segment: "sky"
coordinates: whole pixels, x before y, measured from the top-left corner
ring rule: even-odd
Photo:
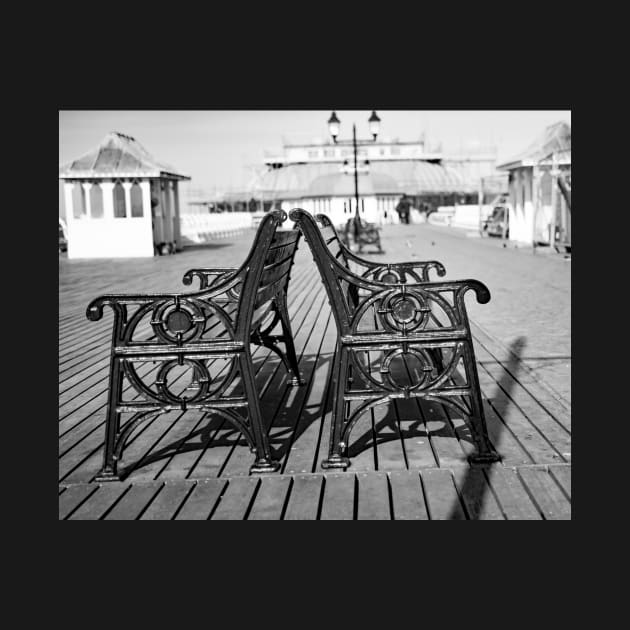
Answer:
[[[117,131],[134,137],[158,160],[168,163],[193,179],[186,186],[207,191],[244,190],[256,169],[261,169],[264,151],[281,151],[283,140],[309,142],[315,139],[328,140],[327,121],[331,112],[327,110],[226,110],[78,111],[61,110],[59,114],[59,165],[65,164],[96,147],[108,132]],[[548,125],[562,121],[571,124],[571,112],[564,110],[542,111],[537,110],[473,111],[377,110],[381,123],[380,140],[416,141],[424,131],[428,144],[442,142],[444,150],[496,145],[499,163],[524,150]],[[356,124],[358,139],[369,138],[368,119],[372,110],[356,111],[336,110],[341,123],[339,139],[352,139],[352,123]],[[60,215],[64,216],[63,197],[60,186]]]

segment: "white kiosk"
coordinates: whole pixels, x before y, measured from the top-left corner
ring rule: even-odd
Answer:
[[[105,137],[99,146],[60,168],[59,177],[64,183],[68,247],[68,258],[100,258],[145,257],[182,250],[178,185],[178,181],[191,179],[170,166],[157,161],[132,137],[113,131]]]
[[[570,242],[570,212],[566,202],[562,195],[558,194],[558,175],[563,174],[570,177],[571,167],[571,127],[565,122],[559,122],[547,127],[541,135],[521,154],[502,164],[497,166],[498,170],[509,172],[509,198],[510,202],[509,223],[509,239],[531,245],[553,245],[558,231],[560,240]]]

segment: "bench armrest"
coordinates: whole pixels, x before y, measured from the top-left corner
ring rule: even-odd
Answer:
[[[330,267],[333,274],[348,283],[349,288],[343,299],[348,300],[349,310],[341,315],[342,334],[355,333],[359,322],[366,315],[367,309],[372,305],[376,306],[379,312],[385,313],[388,307],[405,297],[411,300],[412,308],[423,310],[439,308],[447,317],[451,324],[446,328],[468,329],[468,320],[464,298],[465,292],[473,289],[478,303],[483,304],[490,302],[491,295],[487,286],[478,280],[471,279],[409,283],[405,282],[391,283],[365,278],[350,271],[336,260],[331,260]],[[449,296],[450,300],[446,298],[445,293]]]
[[[223,268],[217,267],[219,268],[197,268],[189,269],[184,275],[182,280],[185,285],[191,285],[195,276],[199,278],[200,284],[199,288],[200,290],[208,288],[217,282],[220,282],[226,280],[238,270],[238,268]]]
[[[361,275],[365,278],[368,278],[389,283],[424,282],[430,281],[429,274],[431,270],[435,271],[439,277],[445,276],[446,272],[445,268],[441,262],[435,260],[421,261],[386,263],[386,264],[369,261],[362,259],[350,252],[349,259],[367,268]]]
[[[210,288],[189,293],[121,294],[106,294],[93,299],[87,307],[86,316],[89,320],[96,321],[102,319],[104,306],[110,306],[116,315],[115,331],[116,337],[125,343],[133,343],[133,334],[143,318],[151,313],[151,324],[164,341],[171,341],[168,331],[168,327],[182,327],[184,340],[193,336],[197,339],[203,332],[205,323],[212,314],[217,315],[224,323],[228,330],[232,329],[231,317],[223,310],[227,303],[238,303],[239,297],[235,292],[237,285],[243,281],[245,270],[240,270],[223,280],[218,278]],[[171,314],[175,311],[185,311],[173,319]],[[167,330],[165,338],[158,330]],[[177,337],[176,332],[170,337]],[[185,330],[187,324],[189,333]]]
[[[336,273],[349,283],[374,294],[389,291],[396,289],[409,292],[415,290],[422,292],[466,291],[470,289],[475,291],[477,301],[482,304],[489,302],[490,298],[490,292],[486,285],[478,280],[468,279],[446,281],[425,281],[412,283],[402,282],[385,282],[360,276],[348,270],[335,259],[332,264]],[[438,261],[432,261],[428,264],[442,265]],[[386,269],[388,265],[380,265]]]

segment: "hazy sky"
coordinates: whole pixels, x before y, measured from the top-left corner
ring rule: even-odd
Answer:
[[[117,131],[134,137],[157,159],[170,164],[191,177],[190,187],[210,190],[243,189],[252,177],[252,168],[262,166],[263,150],[281,150],[283,138],[294,141],[310,141],[316,138],[328,139],[327,122],[330,110],[248,111],[244,110],[176,111],[59,111],[59,165],[78,157],[96,146],[109,131]],[[496,145],[499,161],[506,159],[526,148],[547,125],[561,121],[571,123],[571,111],[421,111],[377,110],[381,123],[381,139],[417,140],[424,131],[429,143],[442,141],[444,150],[475,145]],[[353,121],[357,126],[357,137],[369,138],[368,119],[372,110],[356,111],[336,110],[341,123],[340,139],[351,139]]]

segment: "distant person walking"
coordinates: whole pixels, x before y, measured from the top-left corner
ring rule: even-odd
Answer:
[[[409,198],[404,194],[395,208],[400,218],[400,222],[405,224],[409,224],[409,220],[411,204]]]

